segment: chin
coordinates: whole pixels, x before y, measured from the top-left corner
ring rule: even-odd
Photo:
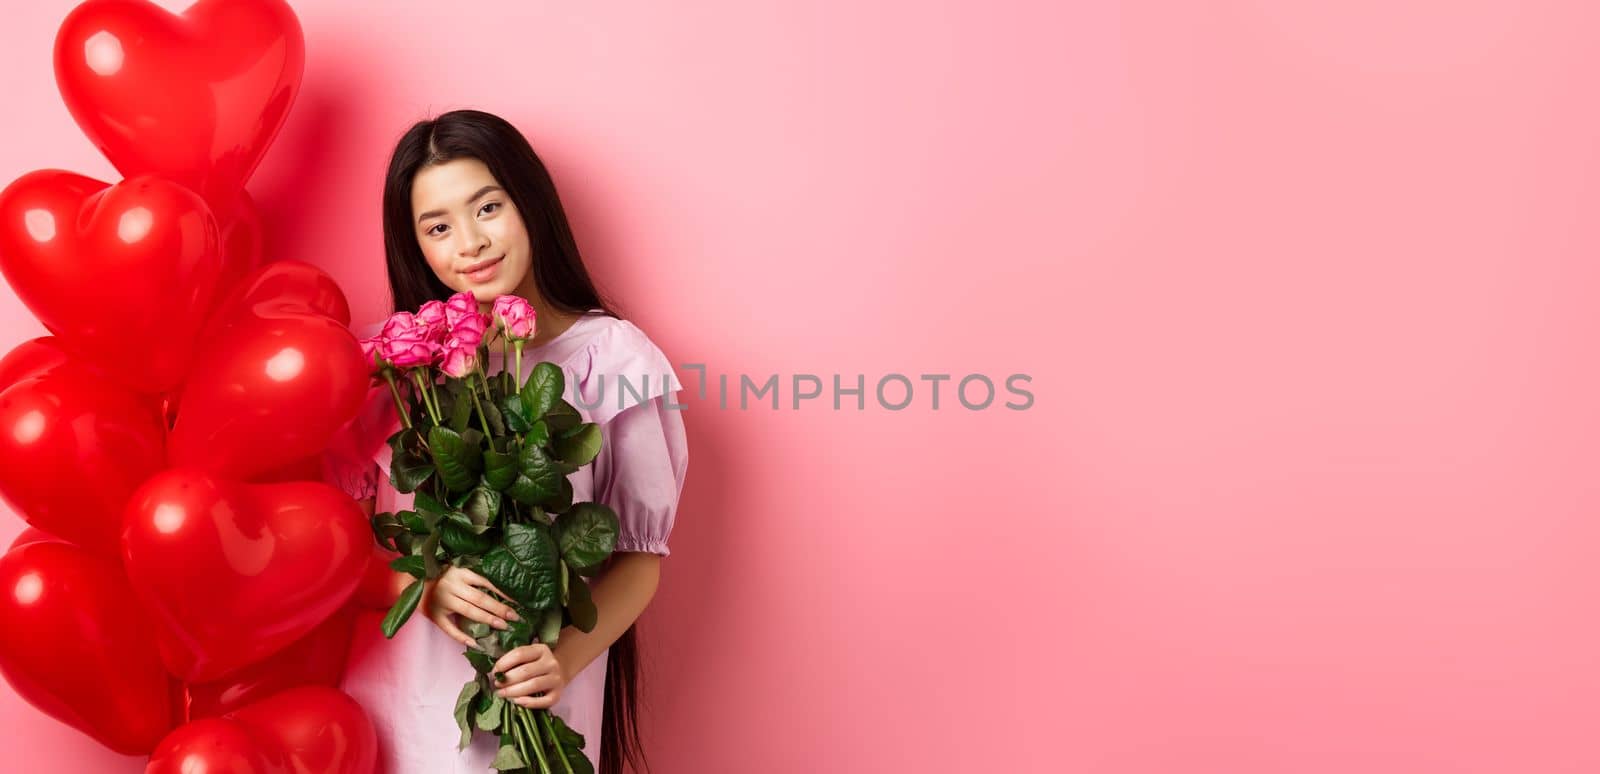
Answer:
[[[472,286],[466,289],[474,294],[475,298],[481,303],[491,303],[500,296],[513,293],[515,289],[515,285],[500,279],[488,284]]]

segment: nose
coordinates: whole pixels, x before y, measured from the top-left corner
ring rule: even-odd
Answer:
[[[463,257],[475,257],[488,246],[489,240],[486,234],[475,228],[470,226],[457,230],[459,240],[458,247],[459,254]]]

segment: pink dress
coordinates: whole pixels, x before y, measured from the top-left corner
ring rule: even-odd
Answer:
[[[524,379],[538,361],[550,361],[562,367],[566,380],[565,397],[585,419],[602,425],[602,449],[594,463],[571,475],[575,501],[598,501],[614,509],[621,523],[616,551],[642,551],[664,556],[687,466],[687,449],[682,412],[668,401],[682,386],[663,352],[636,326],[593,309],[556,338],[523,354]],[[452,717],[457,694],[474,672],[462,655],[464,647],[417,613],[388,641],[379,630],[383,611],[368,611],[360,615],[342,688],[367,710],[377,728],[382,774],[486,774],[497,751],[494,735],[476,731],[469,747],[458,751],[460,732]],[[371,390],[366,407],[325,457],[327,478],[359,499],[376,496],[376,513],[409,509],[413,497],[396,492],[388,481],[391,452],[384,441],[400,426],[386,385]],[[598,772],[607,652],[603,652],[568,684],[552,710],[585,738],[585,751]],[[499,347],[494,348],[486,373],[501,371]],[[359,334],[373,335],[377,325]]]

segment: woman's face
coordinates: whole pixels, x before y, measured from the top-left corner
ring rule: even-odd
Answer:
[[[492,303],[497,296],[517,292],[530,271],[532,257],[529,238],[522,217],[484,163],[477,159],[465,158],[423,168],[414,177],[411,200],[415,231],[423,254],[437,277],[454,292],[471,291],[480,303]]]

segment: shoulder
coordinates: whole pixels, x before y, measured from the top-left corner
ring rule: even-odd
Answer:
[[[598,422],[604,423],[629,406],[682,390],[682,385],[675,372],[671,360],[649,335],[632,321],[603,315],[592,315],[580,321],[587,326],[575,357],[565,364],[574,379],[580,409],[587,408]]]
[[[655,342],[638,326],[630,320],[602,315],[591,316],[593,331],[589,338],[588,347],[601,357],[608,354],[620,355],[665,356]]]

